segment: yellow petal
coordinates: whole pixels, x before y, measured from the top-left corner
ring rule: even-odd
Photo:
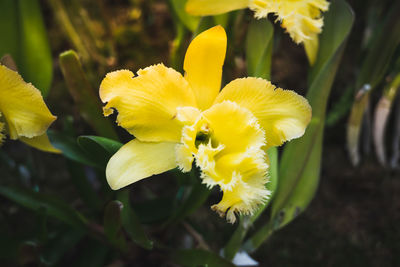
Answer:
[[[177,142],[180,140],[182,124],[177,118],[177,108],[188,106],[196,107],[196,101],[188,83],[178,72],[161,64],[158,64],[138,71],[138,76],[134,77],[133,73],[127,70],[122,70],[109,73],[102,82],[100,86],[100,97],[104,103],[108,102],[104,109],[104,114],[107,116],[113,113],[113,107],[118,111],[117,122],[137,138],[142,141],[150,141],[154,142],[165,141],[170,141]]]
[[[186,53],[184,63],[184,69],[186,73],[185,77],[191,86],[196,97],[198,106],[200,109],[204,110],[211,106],[220,89],[222,76],[222,67],[224,62],[227,44],[227,37],[224,29],[220,26],[216,26],[199,34],[190,44]]]
[[[314,34],[311,38],[304,41],[304,46],[310,65],[314,65],[317,55],[319,46],[319,42],[318,35]]]
[[[249,4],[249,0],[189,0],[186,5],[186,12],[193,15],[199,15],[203,16],[216,15],[224,13],[235,10],[247,8]]]
[[[245,78],[234,80],[225,87],[218,96],[215,102],[218,103],[228,100],[235,102],[241,107],[248,109],[258,120],[261,126],[265,131],[267,147],[278,146],[286,141],[299,137],[303,135],[306,127],[311,119],[311,108],[306,99],[293,91],[277,88],[269,82],[265,80],[257,78]]]
[[[111,189],[116,190],[138,181],[147,177],[167,171],[176,167],[175,154],[175,143],[162,143],[140,142],[139,140],[135,139],[126,144],[115,154],[111,158],[107,165],[106,172],[106,177]]]
[[[26,137],[30,138],[44,134],[49,126],[57,118],[51,114],[44,101],[39,90],[35,88],[32,84],[25,83],[20,75],[16,72],[11,70],[4,66],[0,65],[0,109],[7,125],[8,133],[11,139],[16,139],[20,137]]]
[[[53,147],[49,140],[49,139],[46,133],[45,134],[38,136],[30,138],[24,137],[20,137],[19,140],[25,143],[30,146],[35,148],[46,152],[57,153],[61,153],[61,151]]]
[[[255,17],[260,18],[265,18],[269,13],[273,13],[279,18],[276,20],[281,21],[281,26],[286,29],[290,36],[296,43],[300,43],[312,38],[312,36],[321,32],[323,24],[323,20],[321,17],[321,11],[327,11],[329,7],[329,2],[325,0],[304,0],[300,1],[276,0],[273,1],[269,0],[251,0],[249,6],[251,9],[255,11]]]

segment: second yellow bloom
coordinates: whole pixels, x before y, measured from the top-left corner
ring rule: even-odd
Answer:
[[[329,7],[329,2],[325,0],[188,0],[186,7],[187,12],[193,15],[202,15],[200,16],[216,15],[239,9],[249,8],[255,12],[255,18],[265,18],[271,13],[277,16],[277,21],[281,21],[281,26],[286,29],[291,38],[298,44],[303,42],[308,57],[311,64],[315,62],[319,44],[318,35],[322,31],[323,19],[320,13],[327,11]]]

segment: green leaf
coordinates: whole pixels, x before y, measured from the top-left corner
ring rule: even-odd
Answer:
[[[196,29],[200,21],[200,17],[194,16],[189,15],[185,10],[185,7],[187,0],[169,0],[172,6],[173,10],[179,19],[190,31],[194,32]]]
[[[230,13],[226,13],[222,14],[214,16],[214,20],[216,25],[220,25],[225,29],[227,29],[228,26],[230,21],[231,15]]]
[[[193,38],[204,31],[209,29],[215,26],[216,26],[214,17],[210,16],[205,16],[207,17],[201,17],[201,19],[197,27],[193,33]]]
[[[51,53],[46,30],[43,19],[38,0],[2,0],[0,3],[0,36],[2,36],[0,44],[0,58],[6,54],[10,54],[14,58],[17,63],[18,69],[25,81],[33,83],[42,93],[43,97],[47,95],[51,85],[53,70]]]
[[[212,252],[203,250],[195,249],[190,250],[179,250],[172,253],[172,258],[174,262],[182,266],[193,267],[203,266],[212,267],[234,267],[235,265]]]
[[[36,211],[40,209],[46,209],[47,216],[51,216],[75,228],[80,229],[85,228],[87,224],[87,220],[78,212],[64,202],[57,198],[41,193],[36,192],[32,190],[23,188],[10,187],[0,186],[0,195],[10,200],[15,202],[20,205],[31,210]]]
[[[43,96],[47,96],[51,85],[53,73],[52,58],[49,42],[39,2],[38,0],[18,0],[19,24],[19,31],[20,35],[19,40],[19,51],[20,55],[17,59],[17,65],[21,74],[25,81],[30,82],[34,85],[41,91]]]
[[[392,5],[388,13],[385,13],[382,24],[376,28],[372,35],[373,35],[371,45],[367,52],[366,57],[361,68],[360,72],[357,76],[356,88],[359,89],[365,84],[369,84],[373,89],[382,80],[393,57],[393,55],[400,42],[400,18],[398,15],[400,12],[400,2],[394,2]]]
[[[130,204],[129,195],[129,190],[120,190],[117,194],[118,200],[123,204],[123,208],[121,216],[123,226],[125,230],[133,241],[140,246],[144,248],[149,250],[153,248],[153,241],[149,240],[146,234],[143,229],[139,219],[133,210]]]
[[[263,241],[267,239],[272,232],[282,227],[291,221],[302,212],[303,212],[314,197],[319,181],[324,123],[327,103],[336,72],[338,68],[347,38],[353,25],[354,17],[353,13],[349,5],[344,1],[338,0],[331,3],[330,10],[325,16],[325,23],[324,30],[320,37],[320,46],[319,55],[310,76],[311,85],[307,94],[307,98],[313,109],[313,118],[303,137],[288,143],[284,149],[279,170],[279,181],[272,205],[272,210],[270,222],[265,225],[250,238],[246,243],[244,247],[247,251],[253,251],[260,246]]]
[[[49,138],[54,147],[62,151],[64,156],[67,158],[79,163],[90,166],[95,167],[99,169],[104,170],[105,166],[100,163],[96,162],[94,158],[89,154],[86,153],[77,143],[75,139],[69,136],[49,130],[48,133]]]
[[[250,23],[246,40],[246,54],[248,74],[254,77],[260,77],[265,79],[270,80],[271,62],[272,51],[273,43],[273,34],[274,32],[273,27],[269,21],[265,19],[257,20],[259,19],[253,19]]]
[[[10,54],[16,61],[19,56],[18,46],[19,48],[19,39],[18,32],[19,34],[18,22],[17,1],[13,0],[2,0],[0,3],[0,34],[1,38],[0,47],[0,58],[6,54]]]
[[[123,144],[119,142],[104,137],[96,136],[81,136],[77,138],[77,142],[82,149],[92,156],[94,160],[105,167],[111,157],[121,148]]]
[[[79,110],[81,115],[85,120],[98,134],[118,141],[118,137],[110,121],[103,116],[101,111],[102,109],[102,105],[98,96],[88,81],[82,67],[77,54],[74,51],[70,50],[60,54],[59,59],[62,72],[68,86],[69,91],[75,102]]]
[[[185,52],[184,49],[185,39],[185,35],[187,31],[183,25],[179,23],[176,23],[175,28],[176,26],[176,35],[171,45],[170,52],[169,65],[176,70],[182,72],[183,70],[183,65]]]

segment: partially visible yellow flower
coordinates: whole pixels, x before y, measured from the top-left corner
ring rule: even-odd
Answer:
[[[7,134],[13,141],[17,139],[31,146],[44,151],[58,153],[60,152],[51,145],[47,136],[46,131],[50,125],[56,118],[49,111],[41,95],[40,91],[31,84],[25,83],[20,75],[16,72],[0,64],[0,146],[4,140]]]
[[[248,8],[252,9],[255,13],[255,17],[259,19],[267,17],[268,14],[272,13],[277,16],[277,21],[281,21],[281,26],[286,30],[294,41],[298,44],[303,42],[311,65],[315,62],[316,56],[318,49],[318,35],[321,31],[323,24],[323,20],[321,16],[321,11],[327,11],[330,3],[325,0],[188,0],[186,7],[187,12],[193,15],[216,15],[239,9]]]
[[[235,222],[235,213],[244,214],[252,214],[262,202],[268,199],[270,193],[265,186],[268,181],[268,160],[265,150],[302,135],[311,118],[311,109],[306,99],[291,91],[276,88],[268,81],[257,78],[243,78],[232,81],[220,92],[223,62],[225,58],[227,39],[224,29],[219,25],[199,34],[191,43],[186,53],[184,64],[185,76],[162,64],[154,65],[138,71],[137,76],[126,69],[109,73],[102,82],[100,88],[100,96],[105,105],[103,113],[107,116],[113,113],[114,109],[118,110],[117,123],[137,138],[123,146],[110,160],[106,169],[107,180],[112,189],[116,190],[147,177],[178,167],[184,172],[191,171],[193,161],[202,170],[201,179],[208,187],[218,186],[223,192],[222,200],[212,208],[222,215],[226,215],[228,222]]]

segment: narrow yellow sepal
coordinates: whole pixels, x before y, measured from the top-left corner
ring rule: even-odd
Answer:
[[[201,33],[193,39],[188,48],[186,53],[184,62],[185,78],[189,83],[196,97],[198,107],[202,110],[209,108],[220,90],[222,75],[222,68],[225,58],[227,43],[227,37],[224,28],[220,26],[216,26]]]

